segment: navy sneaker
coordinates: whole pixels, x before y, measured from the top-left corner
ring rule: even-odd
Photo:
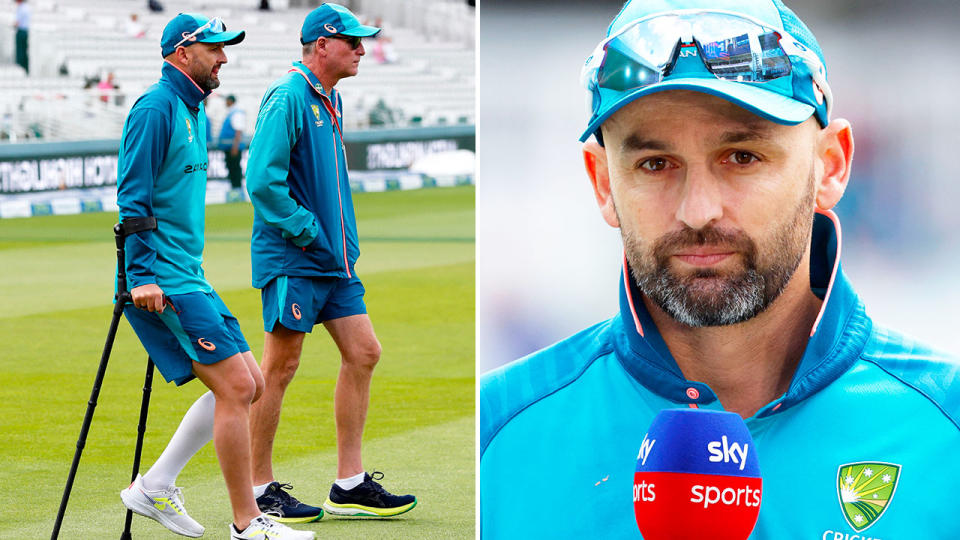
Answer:
[[[372,475],[365,473],[363,483],[349,490],[344,490],[334,483],[330,491],[329,496],[323,504],[323,508],[332,515],[369,517],[391,517],[407,512],[416,506],[417,502],[414,495],[394,495],[386,491],[376,480],[381,480],[384,476],[382,472],[375,471]]]
[[[282,523],[305,523],[320,520],[324,511],[320,508],[304,504],[285,491],[293,488],[290,484],[284,484],[274,481],[269,484],[264,494],[256,499],[259,510],[275,521]]]

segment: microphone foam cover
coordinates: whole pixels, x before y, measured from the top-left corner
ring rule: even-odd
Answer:
[[[642,442],[636,465],[633,494],[636,521],[644,540],[678,540],[710,538],[716,540],[746,540],[757,522],[762,497],[762,482],[754,443],[744,421],[735,413],[688,408],[663,410],[655,417]]]

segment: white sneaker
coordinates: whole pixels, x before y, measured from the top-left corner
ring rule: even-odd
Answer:
[[[292,529],[280,523],[273,521],[265,514],[261,514],[252,520],[247,528],[243,532],[238,532],[232,522],[229,526],[231,536],[231,540],[314,540],[316,534],[312,531],[301,531]]]
[[[191,518],[184,509],[181,489],[177,487],[172,487],[165,490],[147,491],[144,487],[141,475],[138,474],[133,483],[127,488],[120,492],[121,498],[125,507],[138,514],[155,520],[173,532],[182,535],[195,538],[203,535],[205,528]]]

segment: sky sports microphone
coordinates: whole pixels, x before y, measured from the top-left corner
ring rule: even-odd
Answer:
[[[654,419],[641,444],[635,471],[633,495],[636,521],[644,540],[680,540],[710,538],[714,540],[746,540],[757,522],[762,496],[762,484],[755,447],[748,429],[739,415],[728,412],[686,408],[662,410]]]

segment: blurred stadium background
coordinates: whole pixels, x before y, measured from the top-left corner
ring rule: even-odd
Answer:
[[[206,102],[212,145],[226,114],[225,96],[233,94],[246,114],[246,138],[252,136],[262,92],[300,56],[299,32],[305,14],[321,2],[314,0],[271,0],[268,10],[261,10],[257,0],[163,0],[163,12],[152,12],[142,0],[27,0],[33,16],[29,36],[29,74],[14,62],[14,2],[0,11],[0,218],[113,209],[117,147],[124,119],[138,96],[158,79],[161,62],[159,42],[163,27],[177,12],[195,12],[222,17],[228,28],[247,30],[244,43],[227,49],[228,63],[221,72],[221,86]],[[475,9],[463,0],[344,0],[363,22],[383,25],[382,35],[365,41],[366,54],[358,76],[341,81],[337,87],[343,92],[345,141],[355,190],[379,190],[472,183],[474,139]],[[227,182],[211,182],[209,202],[243,199],[242,190],[230,191]],[[210,150],[209,178],[219,179],[227,177],[223,151]]]
[[[567,2],[486,0],[482,3],[478,58],[479,176],[483,178],[477,200],[478,373],[539,349],[615,313],[621,251],[619,233],[602,222],[583,168],[578,138],[586,122],[585,91],[578,85],[581,64],[601,39],[623,1]],[[960,259],[960,216],[956,125],[960,122],[960,103],[955,97],[960,80],[960,64],[944,44],[960,18],[960,4],[950,0],[843,0],[785,0],[810,27],[823,47],[836,104],[835,116],[852,120],[856,149],[850,186],[837,210],[843,226],[843,264],[874,319],[954,353],[960,353],[954,321],[960,290],[954,275]]]

